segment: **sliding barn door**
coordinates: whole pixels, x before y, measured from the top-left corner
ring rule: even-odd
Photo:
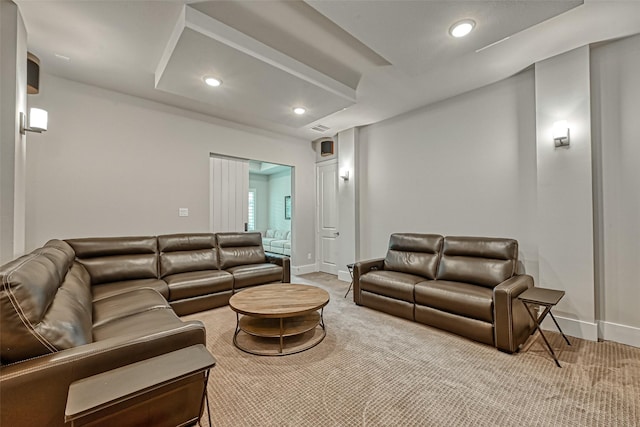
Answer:
[[[248,221],[248,198],[249,176],[249,163],[245,160],[211,156],[210,161],[210,198],[211,202],[210,211],[210,226],[212,232],[241,231],[246,231],[246,225]]]

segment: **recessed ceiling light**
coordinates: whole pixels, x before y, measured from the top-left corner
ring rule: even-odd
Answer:
[[[452,36],[458,38],[463,37],[469,34],[474,28],[476,24],[473,20],[469,19],[465,19],[457,22],[450,27],[449,32]]]
[[[222,83],[222,81],[216,78],[212,77],[206,77],[205,76],[204,81],[207,85],[214,87],[217,87],[221,85]]]
[[[306,110],[305,108],[301,107],[295,107],[294,109],[293,107],[293,112],[298,115],[302,115],[305,114]]]

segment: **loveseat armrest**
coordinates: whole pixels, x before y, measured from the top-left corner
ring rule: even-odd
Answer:
[[[282,283],[290,283],[290,258],[287,256],[277,256],[265,254],[267,262],[275,264],[281,266],[283,271],[282,278]]]
[[[354,264],[353,271],[353,297],[356,304],[360,305],[360,277],[370,271],[375,269],[382,270],[384,266],[384,258],[379,258],[377,259],[367,260],[363,261],[359,261]]]
[[[128,334],[99,341],[9,365],[2,366],[0,370],[0,405],[2,409],[0,417],[0,426],[63,426],[66,400],[70,384],[77,380],[197,344],[205,344],[205,329],[200,321],[190,321],[169,329],[151,329],[143,335],[137,334]]]
[[[533,325],[524,305],[517,297],[526,290],[534,286],[533,278],[529,275],[517,275],[510,278],[496,286],[493,291],[494,309],[494,332],[495,344],[498,349],[505,352],[512,353],[518,350],[519,346],[525,342],[532,331]]]

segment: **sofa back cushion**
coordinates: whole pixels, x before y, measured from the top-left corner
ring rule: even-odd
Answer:
[[[218,264],[215,234],[210,233],[191,233],[189,234],[180,234],[164,235],[158,236],[158,244],[160,268],[160,278],[170,275],[187,272],[207,270],[218,270]]]
[[[70,239],[65,241],[74,248],[77,259],[87,270],[91,277],[92,284],[97,284],[130,280],[154,278],[158,278],[158,267],[157,240],[155,236],[146,237],[115,237]]]
[[[518,242],[513,239],[477,237],[463,237],[447,236],[444,240],[442,255],[438,271],[437,279],[468,283],[479,285],[492,288],[515,274],[518,251]]]
[[[240,265],[258,264],[267,262],[262,244],[261,234],[258,232],[247,233],[233,232],[227,233],[216,233],[217,244],[218,242],[220,268],[225,269]]]
[[[275,232],[276,231],[272,229],[268,229],[267,231],[266,229],[265,237],[270,238],[274,238]]]
[[[442,247],[443,237],[439,235],[431,234],[403,233],[395,233],[390,236],[389,247],[387,254],[384,261],[384,269],[418,275],[433,280],[436,276],[439,256]]]
[[[89,274],[80,264],[74,262],[74,252],[68,244],[59,240],[52,240],[43,247],[6,264],[0,268],[0,357],[3,364],[15,362],[92,342],[92,301]]]
[[[274,238],[278,240],[287,240],[289,235],[289,231],[283,230],[276,230],[274,234]]]

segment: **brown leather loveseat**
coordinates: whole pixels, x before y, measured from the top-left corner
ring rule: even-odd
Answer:
[[[196,233],[146,237],[93,238],[48,241],[44,246],[0,267],[0,426],[64,426],[64,413],[69,385],[76,380],[197,344],[205,344],[206,333],[201,321],[181,321],[177,314],[186,314],[227,304],[235,288],[277,281],[289,282],[289,259],[280,257],[276,259],[267,258],[262,250],[260,233]],[[201,410],[200,401],[191,397],[202,395],[202,383],[192,382],[171,406],[179,410],[171,413],[176,420],[190,419]]]
[[[524,306],[516,297],[534,284],[530,275],[516,275],[518,244],[516,240],[496,238],[443,236],[432,234],[397,233],[391,235],[387,254],[385,258],[359,262],[354,265],[354,301],[358,304],[445,330],[490,345],[509,353],[515,352],[528,337],[533,326]]]

